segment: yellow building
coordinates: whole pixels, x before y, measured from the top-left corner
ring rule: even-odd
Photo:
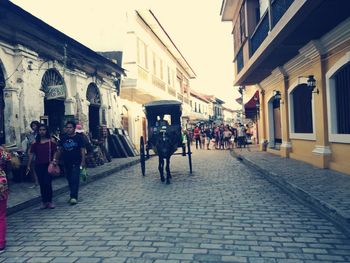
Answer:
[[[259,134],[260,142],[267,140],[269,144],[268,151],[282,156],[305,161],[319,167],[333,169],[350,175],[350,38],[350,1],[331,0],[223,0],[221,11],[222,21],[231,21],[233,25],[235,76],[235,86],[245,86],[246,90],[259,90],[260,102]]]

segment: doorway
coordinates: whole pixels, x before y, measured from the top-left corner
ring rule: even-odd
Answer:
[[[88,86],[86,97],[90,104],[89,107],[89,131],[91,135],[91,138],[96,139],[98,139],[99,135],[100,119],[100,113],[101,101],[99,92],[98,88],[96,84],[92,82]]]
[[[281,119],[280,100],[273,97],[272,97],[269,103],[269,147],[274,149],[279,150],[280,146],[282,142],[282,138]]]
[[[48,116],[48,122],[49,130],[51,133],[58,134],[63,130],[64,124],[64,119],[65,109],[64,100],[57,100],[59,99],[49,100],[45,99],[44,104],[44,115]]]
[[[43,76],[41,83],[41,90],[45,93],[44,104],[44,115],[48,116],[48,123],[49,131],[57,135],[63,131],[64,123],[65,112],[65,108],[66,88],[62,77],[58,70],[52,68],[47,70]]]
[[[93,139],[98,139],[99,133],[99,127],[100,123],[99,119],[100,117],[99,110],[100,112],[100,107],[95,105],[90,105],[89,108],[89,130]]]

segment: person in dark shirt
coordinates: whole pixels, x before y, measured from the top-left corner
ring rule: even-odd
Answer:
[[[70,195],[69,204],[73,205],[77,204],[79,187],[80,177],[80,170],[85,167],[85,144],[84,140],[82,136],[76,134],[75,130],[77,125],[72,121],[68,121],[65,126],[66,134],[61,137],[58,146],[59,146],[58,151],[55,157],[54,161],[56,162],[62,156],[63,161],[66,175],[68,182],[70,191]]]
[[[57,147],[56,143],[51,140],[48,128],[45,124],[38,124],[38,133],[36,137],[35,142],[31,145],[29,158],[27,166],[27,172],[29,172],[32,166],[31,165],[34,156],[36,156],[35,164],[35,168],[38,179],[41,194],[42,202],[40,209],[44,209],[48,208],[51,209],[56,208],[52,202],[52,175],[48,173],[48,167],[56,151]]]

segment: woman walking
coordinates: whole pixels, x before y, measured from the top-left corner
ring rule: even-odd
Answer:
[[[38,134],[36,138],[35,143],[31,146],[28,164],[27,167],[27,172],[31,171],[30,170],[30,165],[34,154],[36,157],[35,166],[35,170],[37,175],[40,187],[42,202],[40,209],[44,209],[48,208],[51,209],[56,208],[52,202],[52,175],[48,173],[48,168],[49,164],[53,157],[57,149],[57,145],[51,140],[49,132],[47,126],[44,124],[40,124],[38,130]]]

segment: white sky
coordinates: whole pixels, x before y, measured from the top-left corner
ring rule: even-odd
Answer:
[[[233,85],[233,61],[232,26],[230,22],[221,22],[220,9],[222,0],[98,0],[11,0],[16,4],[30,13],[83,44],[96,51],[112,50],[112,47],[122,45],[121,39],[124,33],[125,11],[129,8],[147,8],[151,9],[193,69],[197,75],[197,79],[191,82],[191,88],[209,95],[213,94],[226,102],[226,106],[240,109],[239,105],[234,103],[235,98],[240,97]]]

